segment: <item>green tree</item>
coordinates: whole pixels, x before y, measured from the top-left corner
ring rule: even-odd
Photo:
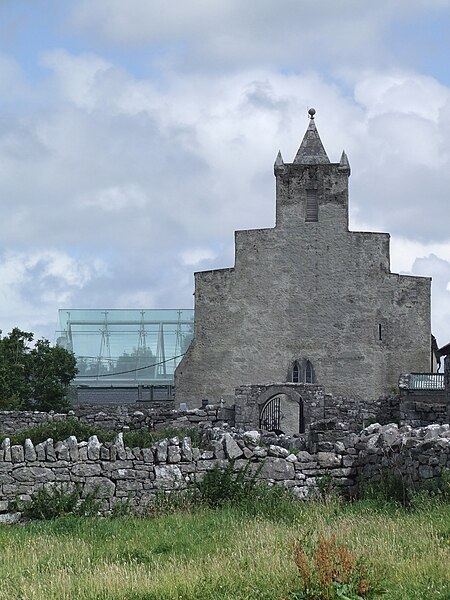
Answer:
[[[0,339],[0,409],[29,409],[46,411],[53,410],[64,410],[68,408],[67,392],[69,383],[75,376],[77,372],[75,355],[69,351],[59,346],[51,346],[46,339],[38,340],[32,348],[30,345],[33,339],[33,334],[14,328],[9,335]]]
[[[24,398],[29,398],[32,393],[32,388],[30,380],[30,359],[29,354],[30,350],[29,345],[33,338],[31,333],[21,331],[17,328],[14,328],[9,335],[0,339],[0,408],[5,409],[9,409],[20,408],[22,402]]]

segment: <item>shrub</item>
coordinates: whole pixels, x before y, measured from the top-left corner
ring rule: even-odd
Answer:
[[[88,493],[85,498],[81,498],[81,486],[77,484],[71,488],[67,485],[55,486],[49,489],[43,488],[37,491],[29,501],[23,503],[17,502],[16,507],[23,515],[26,518],[37,520],[48,520],[71,514],[79,516],[94,516],[98,514],[100,506],[99,501],[95,498],[96,490]]]
[[[234,469],[234,461],[230,461],[223,470],[216,464],[213,469],[207,471],[202,479],[196,483],[196,487],[199,500],[211,507],[218,507],[228,503],[236,503],[250,497],[254,493],[257,486],[257,477],[258,471],[251,473],[251,465],[248,463],[236,471]]]
[[[131,502],[131,498],[129,495],[128,497],[120,500],[114,503],[111,513],[111,517],[113,518],[126,517],[132,515],[133,511]]]
[[[336,499],[339,495],[338,490],[335,483],[331,473],[327,472],[317,480],[317,493],[320,500],[324,502],[328,502]]]
[[[193,509],[199,506],[197,499],[195,488],[183,490],[179,490],[168,492],[159,491],[156,495],[155,500],[146,506],[145,515],[152,517],[169,514],[189,512]]]

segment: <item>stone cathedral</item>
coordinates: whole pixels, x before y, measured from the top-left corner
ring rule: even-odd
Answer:
[[[222,399],[232,405],[236,387],[245,384],[266,384],[270,382],[319,383],[328,393],[362,399],[376,398],[397,385],[400,372],[430,371],[431,341],[430,306],[430,278],[400,275],[390,272],[390,234],[348,231],[348,185],[350,166],[344,151],[338,163],[331,163],[321,141],[314,120],[315,109],[309,109],[309,125],[293,162],[285,163],[279,152],[274,167],[276,182],[276,223],[274,228],[235,231],[235,267],[195,273],[195,328],[194,339],[175,373],[176,400],[195,408],[203,398],[215,404]]]

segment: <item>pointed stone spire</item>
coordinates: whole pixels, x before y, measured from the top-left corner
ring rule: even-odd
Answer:
[[[346,154],[344,150],[343,149],[339,165],[339,170],[346,171],[348,171],[349,176],[351,171],[347,155]]]
[[[284,166],[284,162],[281,153],[281,152],[279,149],[274,165],[276,167],[280,167]]]
[[[310,116],[310,122],[307,130],[293,162],[295,164],[329,164],[330,162],[320,138],[314,122],[315,109],[311,108],[308,112]]]

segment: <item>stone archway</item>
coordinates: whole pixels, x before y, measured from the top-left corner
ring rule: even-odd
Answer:
[[[272,419],[278,419],[279,427],[275,427],[287,435],[295,435],[301,433],[307,433],[311,422],[324,418],[324,394],[321,386],[301,383],[276,383],[263,385],[246,384],[236,388],[235,407],[235,418],[236,426],[246,429],[257,428],[266,429]],[[272,415],[270,413],[270,404],[273,400]],[[267,417],[269,422],[263,422]]]
[[[305,431],[304,408],[303,398],[298,391],[294,390],[290,387],[286,389],[287,386],[277,386],[273,385],[268,387],[258,398],[259,418],[259,428],[269,430],[288,435],[296,435]]]

